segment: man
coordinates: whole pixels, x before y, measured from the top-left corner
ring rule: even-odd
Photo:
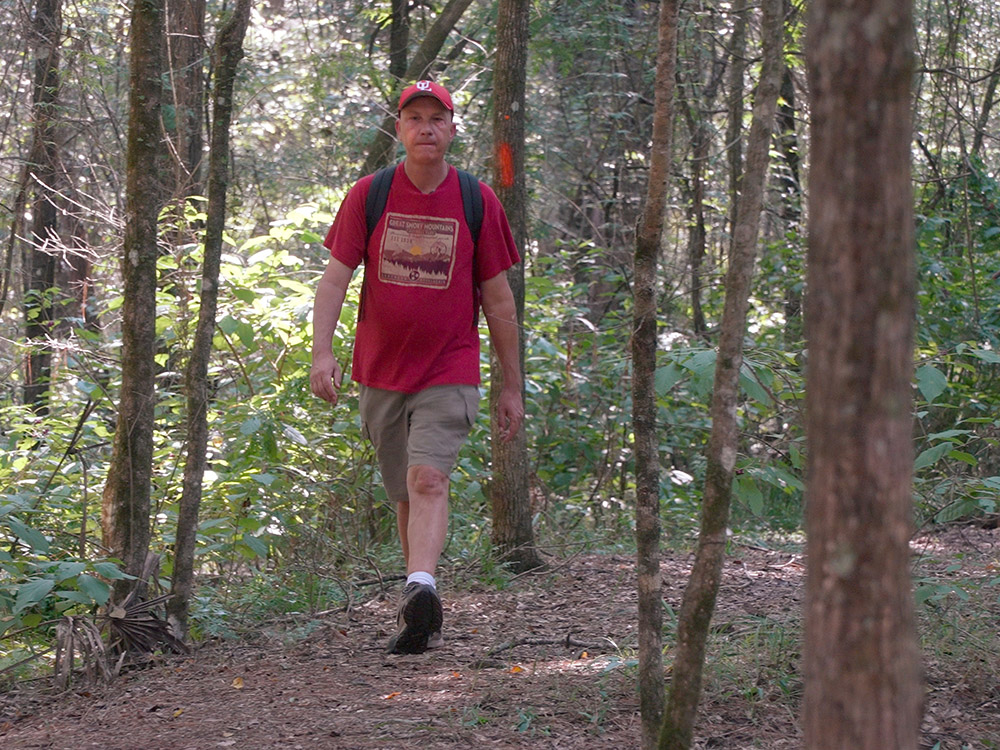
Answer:
[[[449,476],[478,409],[479,362],[478,311],[481,305],[502,371],[502,388],[495,416],[502,440],[509,441],[519,432],[524,416],[515,302],[504,271],[520,260],[503,208],[490,188],[482,185],[483,215],[479,238],[475,245],[465,219],[457,170],[446,162],[446,153],[457,132],[451,96],[443,85],[422,80],[404,90],[399,100],[396,133],[405,150],[405,160],[395,169],[385,208],[369,239],[367,234],[365,204],[373,176],[362,178],[348,193],[324,242],[332,256],[318,286],[313,309],[312,392],[335,406],[343,375],[332,350],[332,339],[354,269],[364,261],[366,267],[353,354],[352,379],[359,383],[362,429],[374,445],[388,496],[396,504],[398,530],[408,578],[400,598],[396,633],[388,644],[391,653],[418,653],[441,645],[442,609],[434,575],[447,535]]]

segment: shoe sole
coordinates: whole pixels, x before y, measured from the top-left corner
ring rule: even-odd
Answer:
[[[440,630],[443,622],[443,612],[439,598],[430,590],[420,590],[404,605],[403,614],[404,628],[389,646],[389,652],[397,654],[420,654],[428,649],[428,641],[431,634]]]

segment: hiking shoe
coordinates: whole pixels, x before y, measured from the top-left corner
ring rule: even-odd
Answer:
[[[429,635],[426,648],[428,650],[440,648],[444,645],[444,640],[440,629]]]
[[[441,629],[443,621],[443,613],[440,600],[434,587],[425,584],[411,583],[404,588],[400,597],[397,619],[397,633],[388,643],[388,652],[398,654],[419,654],[430,648],[434,648],[443,644]]]

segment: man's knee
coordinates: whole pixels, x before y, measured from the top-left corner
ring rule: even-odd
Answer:
[[[422,495],[438,495],[447,494],[449,480],[448,476],[435,467],[424,465],[418,465],[409,467],[408,476],[409,491]]]

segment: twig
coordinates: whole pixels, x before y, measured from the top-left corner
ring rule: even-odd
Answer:
[[[565,638],[527,638],[515,639],[496,646],[489,650],[484,656],[489,657],[494,656],[499,653],[508,650],[521,646],[561,645],[568,649],[572,648],[588,650],[601,650],[601,646],[587,643],[576,640],[568,633]]]

